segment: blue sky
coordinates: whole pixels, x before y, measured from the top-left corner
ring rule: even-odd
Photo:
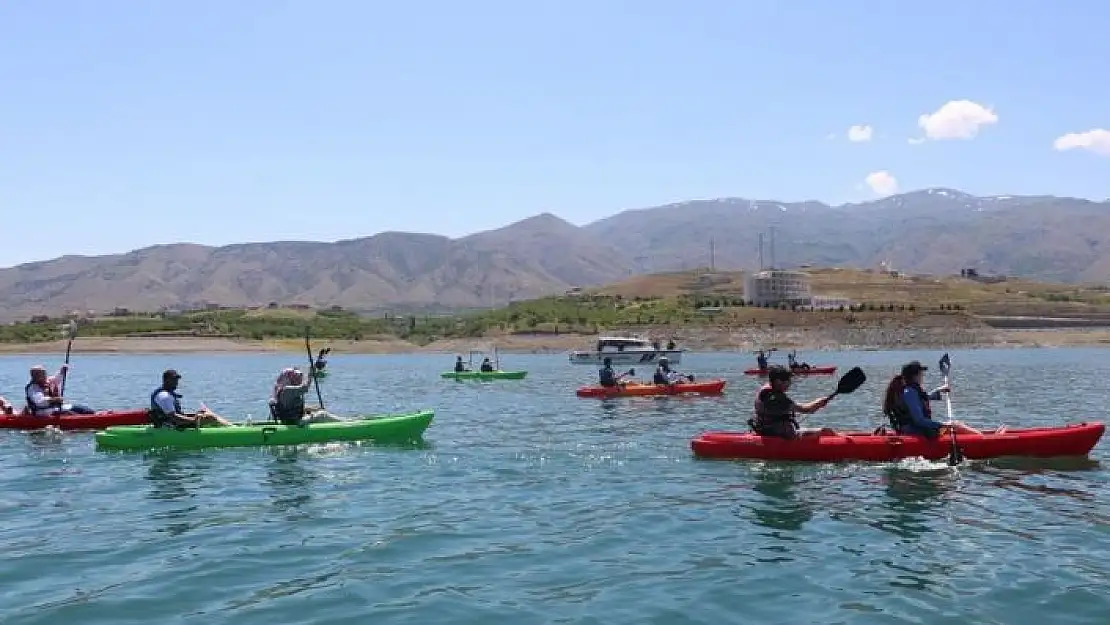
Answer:
[[[462,235],[547,211],[579,224],[626,209],[697,198],[732,196],[839,203],[877,196],[863,181],[874,172],[888,172],[903,190],[943,185],[979,194],[1051,193],[1103,199],[1110,196],[1110,157],[1085,149],[1055,150],[1056,137],[1110,127],[1109,39],[1104,35],[1110,4],[986,0],[919,3],[826,1],[426,2],[204,0],[153,2],[114,0],[38,0],[0,3],[0,206],[7,227],[0,266],[73,254],[113,253],[175,240],[210,244],[281,239],[336,240],[396,229]],[[960,99],[982,106],[995,121],[979,126],[974,138],[909,141],[924,136],[918,119]],[[845,136],[851,125],[871,126],[871,141],[853,143]],[[942,117],[933,124],[935,132],[961,133]]]

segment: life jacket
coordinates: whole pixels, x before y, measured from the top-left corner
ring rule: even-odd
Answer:
[[[671,383],[667,375],[669,371],[664,370],[662,366],[658,366],[655,371],[653,378],[653,383],[657,385],[666,385]]]
[[[457,373],[465,372],[466,370],[465,364],[461,360],[457,360],[455,364],[454,371]]]
[[[928,394],[923,391],[919,384],[905,384],[904,380],[900,374],[893,378],[888,386],[883,405],[883,411],[895,432],[900,434],[906,431],[912,424],[912,418],[903,398],[904,391],[908,388],[916,392],[919,396],[924,416],[928,419],[932,419],[932,411]]]
[[[180,400],[182,396],[163,387],[160,387],[150,395],[149,419],[155,427],[161,427],[171,422],[171,415],[166,414],[158,404],[156,400],[157,395],[164,391],[170,393],[174,400],[174,411],[178,414],[183,414],[183,412]]]
[[[38,415],[40,411],[53,413],[61,409],[61,406],[49,404],[45,406],[38,406],[33,403],[31,396],[31,388],[36,385],[34,382],[29,382],[25,387],[26,412],[33,415]],[[60,397],[60,390],[57,385],[49,379],[41,386],[47,398],[53,398]]]
[[[297,393],[295,398],[290,402],[278,402],[273,405],[272,413],[275,420],[287,425],[298,425],[304,417],[305,413],[305,397],[302,393]],[[281,394],[277,395],[280,399]]]
[[[791,429],[795,430],[799,427],[793,407],[793,401],[784,393],[775,392],[770,382],[763,385],[757,392],[755,398],[756,416],[748,422],[753,431],[762,436],[764,432],[777,433]],[[763,409],[762,413],[757,409],[761,405]]]
[[[615,373],[611,367],[605,367],[599,370],[599,385],[605,387],[612,387],[617,385]]]
[[[486,361],[481,364],[480,370],[483,372],[491,372],[495,370],[491,362]]]

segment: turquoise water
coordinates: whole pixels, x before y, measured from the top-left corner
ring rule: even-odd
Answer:
[[[1104,440],[1088,461],[985,461],[953,469],[934,463],[807,465],[696,461],[689,454],[688,439],[703,429],[743,428],[757,382],[740,374],[751,359],[725,354],[690,354],[682,366],[701,377],[724,376],[730,384],[722,398],[577,399],[572,389],[595,376],[593,368],[569,365],[565,356],[503,356],[503,367],[529,369],[528,380],[484,383],[439,380],[451,356],[333,356],[322,392],[333,412],[392,412],[430,407],[438,411],[422,449],[337,445],[290,449],[243,449],[145,453],[96,452],[91,433],[43,434],[0,432],[0,589],[0,624],[231,623],[605,623],[1106,623],[1110,610],[1110,493]],[[1105,419],[1110,350],[952,351],[956,416],[983,427]],[[91,356],[77,353],[66,393],[99,407],[143,406],[166,366],[180,369],[187,408],[202,400],[226,416],[262,415],[273,376],[292,356]],[[809,423],[856,429],[874,427],[883,384],[901,362],[916,357],[935,363],[939,352],[804,354],[811,363],[863,366],[871,380],[854,395],[840,397]],[[42,357],[0,357],[0,393],[20,397],[26,368]],[[831,391],[837,378],[813,377],[796,383],[795,398],[808,399]]]

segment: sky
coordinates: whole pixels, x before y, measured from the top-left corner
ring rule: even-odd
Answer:
[[[6,226],[0,268],[70,254],[107,254],[173,241],[211,244],[276,240],[336,240],[395,230],[462,236],[548,211],[579,225],[625,210],[694,199],[730,196],[788,201],[857,202],[905,190],[942,186],[979,194],[1057,194],[1101,200],[1110,197],[1110,85],[1106,77],[1110,5],[1000,0],[909,2],[794,0],[790,2],[607,0],[426,2],[203,0],[0,0],[0,213]]]

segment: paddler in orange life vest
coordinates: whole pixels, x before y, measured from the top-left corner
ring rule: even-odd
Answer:
[[[772,436],[789,439],[805,436],[835,435],[836,431],[826,428],[800,428],[796,419],[796,413],[810,414],[818,411],[828,404],[829,398],[825,397],[802,404],[797,403],[787,395],[794,374],[788,369],[778,365],[769,367],[768,382],[760,388],[756,395],[754,403],[755,417],[748,422],[754,432],[762,436]]]
[[[30,381],[25,387],[26,411],[35,416],[50,416],[66,414],[95,414],[94,410],[82,405],[66,403],[60,392],[60,382],[63,375],[70,367],[64,363],[55,376],[47,376],[46,369],[41,365],[36,365],[30,369]]]

